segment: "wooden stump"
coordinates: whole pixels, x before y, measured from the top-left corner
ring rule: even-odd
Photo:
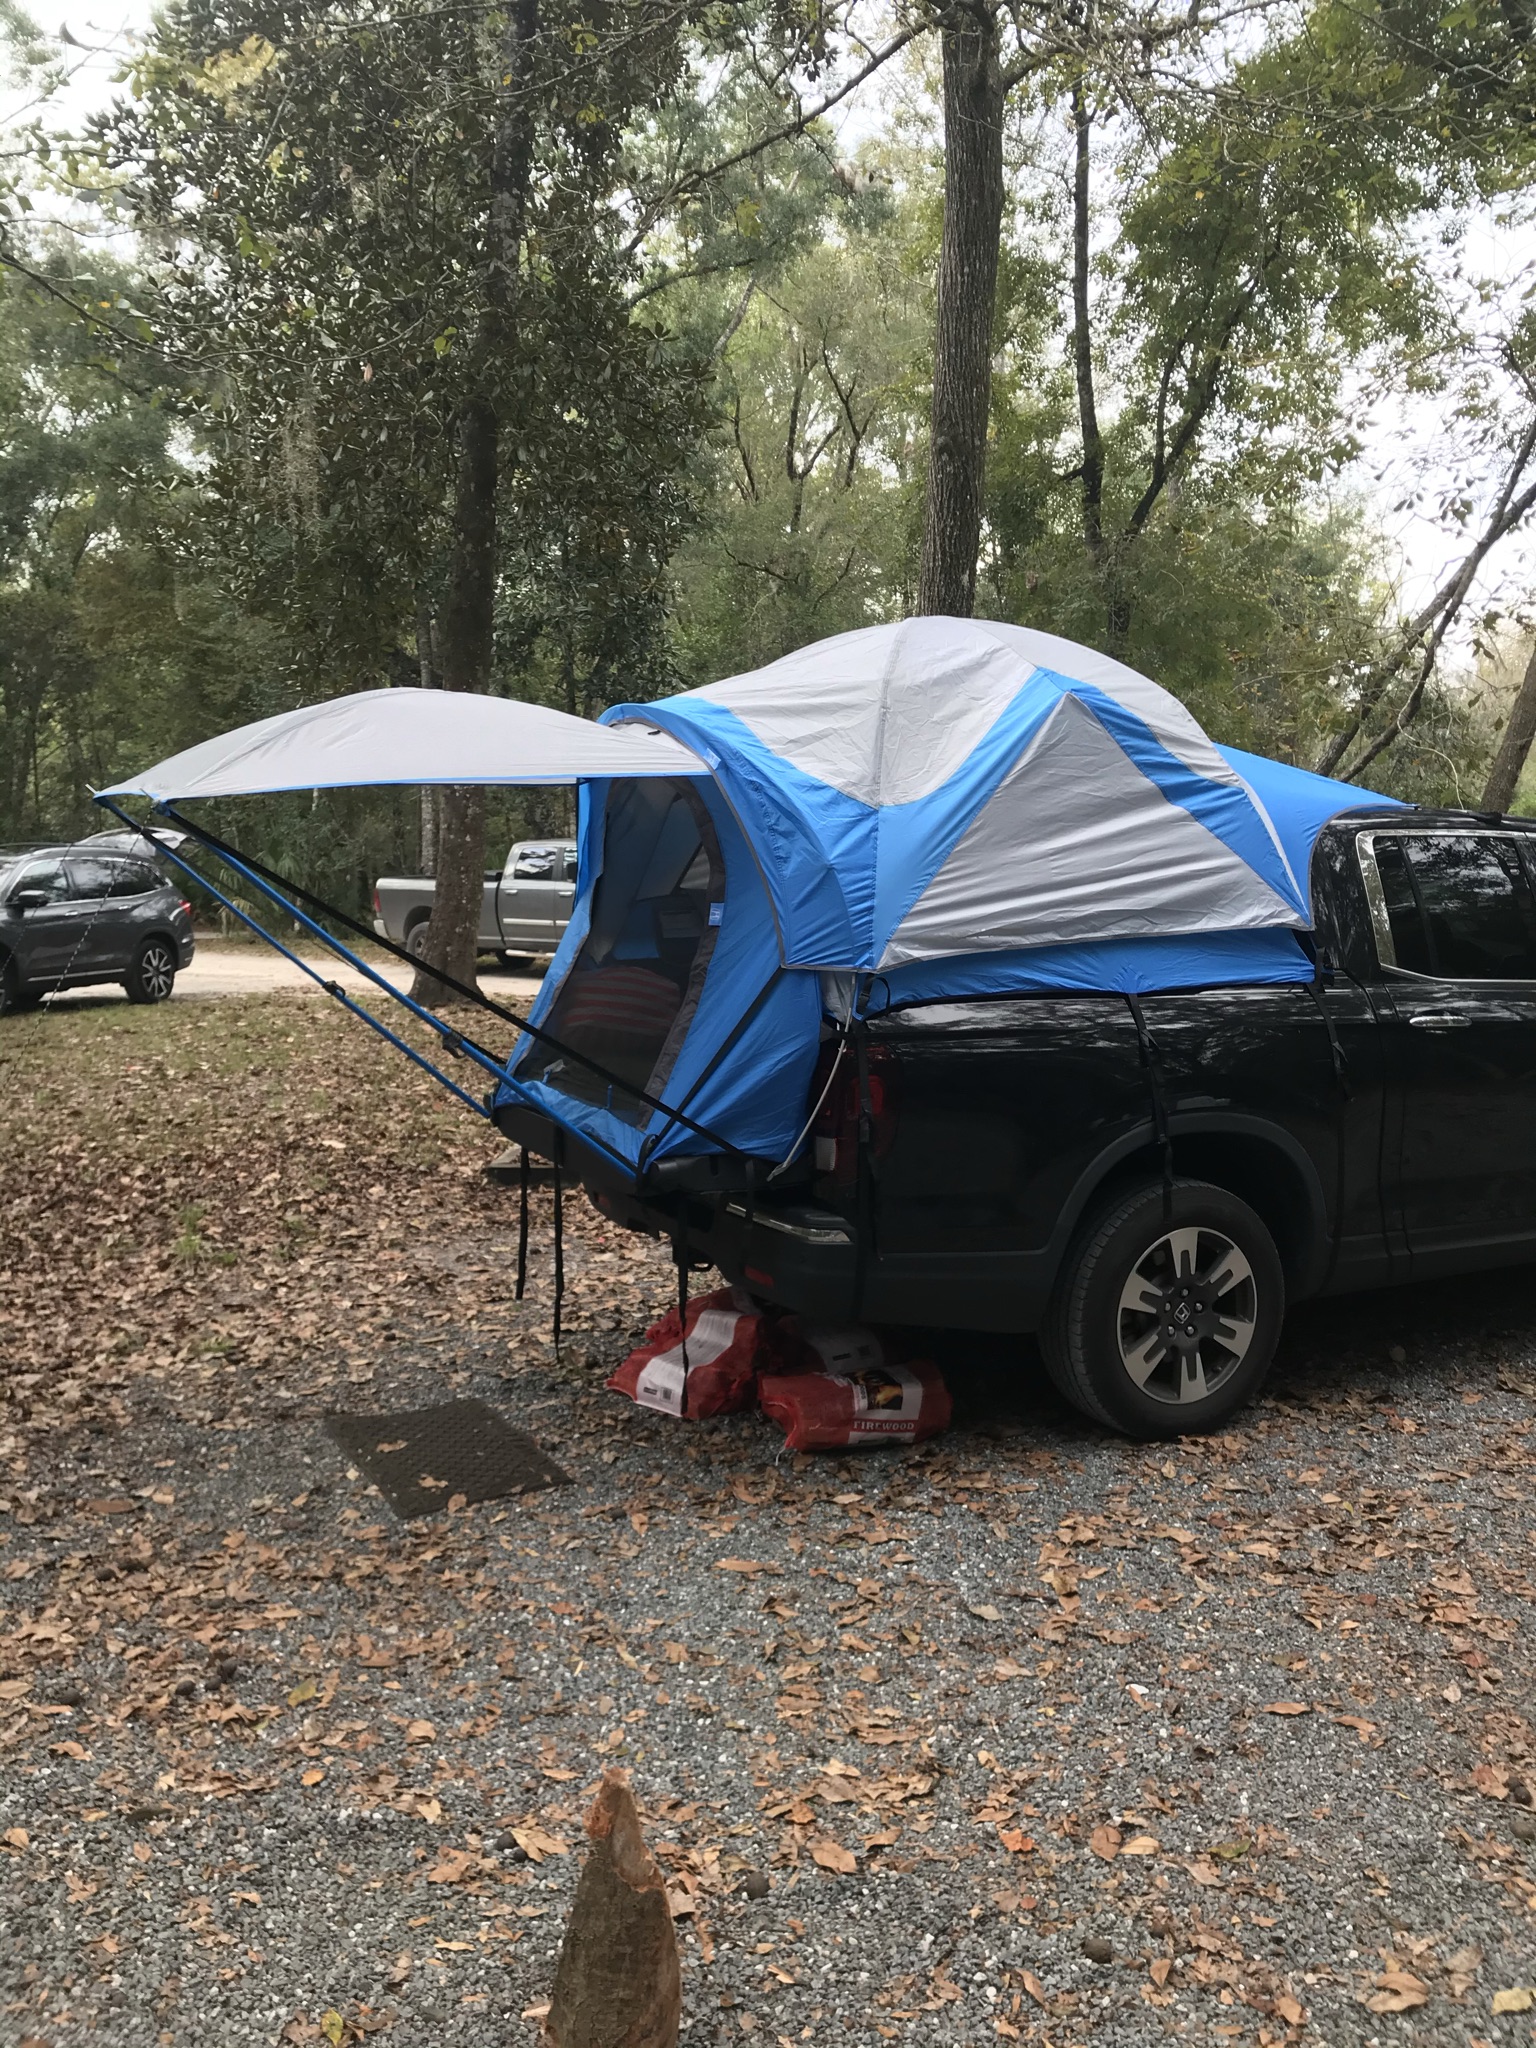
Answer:
[[[663,1874],[645,1845],[627,1772],[609,1767],[585,1821],[591,1847],[578,1884],[559,1959],[551,2007],[545,2023],[546,2048],[676,2048],[681,2014],[680,1964]]]

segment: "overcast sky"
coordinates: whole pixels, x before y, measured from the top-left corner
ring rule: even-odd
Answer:
[[[1387,541],[1393,570],[1400,579],[1404,606],[1422,602],[1464,550],[1465,539],[1420,509],[1404,510],[1400,501],[1416,488],[1421,507],[1452,491],[1460,479],[1455,441],[1433,402],[1405,397],[1377,405],[1360,425],[1367,441],[1364,456],[1333,488],[1366,499]],[[65,30],[86,48],[61,47],[70,75],[55,104],[59,125],[68,127],[111,100],[115,75],[153,13],[149,0],[27,0],[29,14],[51,38]],[[1470,224],[1464,251],[1465,267],[1491,282],[1498,297],[1514,299],[1536,275],[1536,235],[1499,225],[1491,214]],[[1536,606],[1536,534],[1513,538],[1495,557],[1479,591],[1483,599]],[[876,109],[851,106],[840,112],[839,125],[851,139],[864,128]],[[15,108],[14,94],[9,108],[0,94],[0,119]]]

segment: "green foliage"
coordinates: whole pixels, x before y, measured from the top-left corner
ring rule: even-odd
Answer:
[[[440,679],[453,575],[459,422],[477,401],[500,421],[493,687],[584,712],[751,667],[816,638],[909,610],[923,500],[943,166],[921,96],[845,161],[828,126],[758,150],[836,53],[830,11],[540,0],[536,33],[514,48],[510,15],[363,0],[173,0],[148,40],[122,105],[73,151],[23,136],[1,170],[0,321],[0,839],[90,829],[83,788],[222,728],[338,690]],[[1419,257],[1428,230],[1454,240],[1457,209],[1529,181],[1532,42],[1517,11],[1311,0],[1232,42],[1176,27],[1155,66],[1129,69],[1110,38],[1038,69],[1010,103],[1008,218],[995,321],[981,608],[1105,647],[1173,687],[1220,738],[1309,762],[1397,628],[1370,518],[1332,488],[1359,448],[1352,396],[1365,384],[1458,387],[1456,429],[1492,471],[1510,439],[1508,410]],[[222,808],[215,823],[357,910],[378,872],[416,867],[416,799],[346,792]],[[1445,688],[1370,778],[1404,794],[1457,798],[1472,790],[1487,734]],[[1090,531],[1073,335],[1072,88],[1092,110],[1089,352],[1102,440],[1102,500]],[[76,263],[16,227],[29,178],[99,186],[111,224],[138,236],[136,264]],[[566,798],[532,791],[493,800],[487,857],[524,832],[566,828]],[[19,72],[46,84],[46,52],[3,0]],[[526,203],[508,220],[517,151],[533,166]],[[1533,359],[1514,329],[1504,367]]]
[[[146,759],[207,734],[210,720],[249,716],[246,677],[272,662],[271,637],[236,611],[213,584],[178,562],[167,527],[172,498],[194,486],[175,450],[163,383],[131,379],[104,355],[98,340],[62,299],[9,270],[0,275],[0,839],[47,837],[93,825],[87,791]],[[121,268],[99,263],[89,275],[70,271],[60,256],[43,254],[36,265],[43,279],[105,313],[129,287]]]
[[[335,689],[433,662],[416,633],[445,604],[458,425],[470,400],[487,402],[502,421],[499,520],[508,538],[503,687],[517,688],[530,648],[578,590],[603,586],[603,624],[584,635],[595,666],[631,616],[640,641],[654,640],[657,578],[687,509],[675,482],[700,418],[700,373],[628,307],[632,262],[614,192],[624,120],[664,89],[676,64],[675,15],[644,0],[611,9],[600,37],[577,8],[545,2],[539,34],[513,60],[503,18],[439,8],[276,6],[252,16],[211,0],[186,0],[160,18],[127,102],[98,132],[123,213],[158,252],[146,276],[145,315],[181,369],[182,403],[207,444],[206,532],[250,605],[282,619]],[[518,151],[532,161],[529,207],[508,196]]]
[[[706,517],[678,562],[675,630],[680,666],[697,683],[757,665],[819,637],[903,614],[910,601],[920,513],[932,310],[931,251],[923,212],[873,153],[827,201],[821,235],[730,293],[701,294],[691,317],[711,317],[722,336],[716,382],[719,422],[701,465]]]

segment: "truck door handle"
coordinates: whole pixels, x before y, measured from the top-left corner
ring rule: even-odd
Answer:
[[[1447,1012],[1423,1012],[1409,1014],[1407,1023],[1417,1028],[1430,1031],[1455,1030],[1469,1028],[1471,1019],[1457,1013]]]

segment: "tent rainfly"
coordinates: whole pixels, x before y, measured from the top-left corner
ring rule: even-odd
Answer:
[[[496,1104],[531,1106],[636,1173],[658,1160],[722,1146],[762,1159],[783,1159],[801,1134],[822,1026],[906,1003],[1065,990],[1106,994],[1312,979],[1308,864],[1320,828],[1337,813],[1389,799],[1214,744],[1176,698],[1126,666],[1061,638],[999,623],[933,617],[866,629],[817,643],[755,672],[649,704],[616,706],[596,725],[532,705],[411,690],[374,691],[278,717],[192,749],[104,795],[143,794],[164,805],[196,797],[363,784],[578,784],[580,866],[572,920],[530,1018],[498,1089]]]

